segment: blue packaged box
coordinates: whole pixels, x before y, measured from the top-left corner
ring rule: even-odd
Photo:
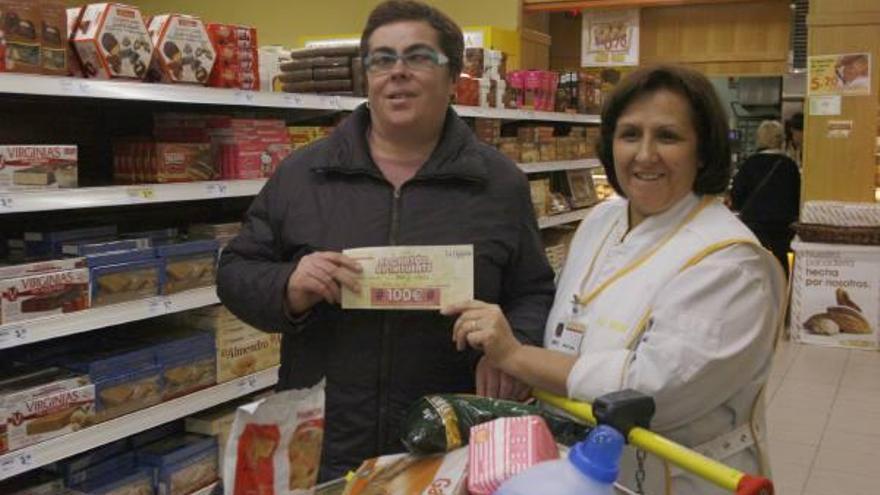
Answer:
[[[170,437],[150,445],[138,451],[138,462],[140,466],[156,469],[157,493],[164,495],[187,495],[218,480],[218,457],[217,442],[215,437],[190,434]]]
[[[179,238],[179,232],[177,228],[167,228],[161,229],[151,230],[132,232],[120,234],[120,238],[124,239],[137,238],[147,238],[151,240],[154,245],[162,245],[174,242]]]
[[[108,265],[91,267],[91,288],[92,306],[95,307],[152,297],[160,294],[163,281],[163,264],[161,260],[153,258]]]
[[[107,241],[115,239],[117,234],[117,227],[113,225],[99,226],[59,231],[25,232],[23,236],[24,244],[24,252],[27,257],[62,256],[62,243],[80,240]]]
[[[75,456],[55,463],[46,467],[46,470],[61,476],[65,480],[65,484],[68,486],[85,481],[85,478],[77,477],[77,473],[84,471],[90,467],[102,464],[106,461],[123,455],[130,451],[126,439],[122,439]],[[133,467],[134,459],[131,455],[129,458]]]
[[[200,287],[207,287],[215,284],[219,243],[215,240],[200,240],[157,247],[157,254],[163,261],[164,276],[162,294],[171,294]]]
[[[71,486],[80,485],[89,481],[104,478],[114,473],[130,471],[137,468],[135,452],[127,451],[77,470],[69,470],[63,475],[65,480],[65,486]]]
[[[145,248],[133,249],[124,251],[112,252],[96,253],[86,256],[86,265],[91,268],[147,260],[156,259],[156,250],[150,246]]]
[[[84,495],[107,495],[124,493],[127,494],[150,495],[154,494],[154,471],[150,468],[142,467],[110,474],[104,477],[87,481],[79,485],[68,487],[75,492]]]
[[[63,360],[62,364],[73,370],[88,374],[95,386],[96,404],[96,421],[104,421],[161,403],[163,389],[162,370],[158,363],[153,348],[133,350],[106,351],[88,355],[72,356]]]
[[[130,449],[135,450],[139,450],[144,447],[171,436],[184,433],[184,426],[183,421],[179,420],[158,426],[128,438],[127,441]]]
[[[217,384],[215,342],[212,334],[205,332],[195,332],[191,335],[159,344],[155,347],[159,362],[163,372],[164,386],[163,400],[168,400],[188,394]]]
[[[66,242],[62,244],[62,254],[70,256],[83,256],[114,252],[127,251],[153,247],[150,239],[146,238],[132,238],[134,239],[119,240],[97,243],[93,243],[85,241]]]

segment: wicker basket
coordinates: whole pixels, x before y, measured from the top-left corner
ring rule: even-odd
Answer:
[[[792,225],[801,241],[809,242],[839,244],[870,245],[880,245],[880,226],[872,226],[846,227],[822,224],[796,223]]]

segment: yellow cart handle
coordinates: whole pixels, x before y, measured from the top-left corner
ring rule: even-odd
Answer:
[[[645,428],[633,427],[627,435],[628,443],[657,456],[724,489],[739,495],[773,495],[774,491],[772,482],[766,478],[753,476],[734,469],[663,437]],[[556,396],[544,391],[535,389],[531,394],[540,401],[563,410],[584,421],[593,425],[597,423],[590,404],[571,400]]]

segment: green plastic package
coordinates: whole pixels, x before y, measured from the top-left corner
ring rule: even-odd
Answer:
[[[537,415],[544,418],[557,443],[570,446],[584,439],[589,431],[590,427],[547,411],[537,404],[526,404],[471,395],[432,395],[421,398],[409,408],[404,419],[402,440],[407,449],[413,454],[429,454],[447,452],[468,444],[470,427],[502,417],[516,417],[530,415]]]

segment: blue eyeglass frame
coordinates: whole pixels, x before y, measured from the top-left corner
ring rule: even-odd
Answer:
[[[414,69],[407,62],[406,57],[413,54],[424,55],[429,55],[433,56],[433,61],[435,66],[443,66],[448,64],[450,60],[444,53],[431,49],[424,48],[403,54],[387,51],[379,51],[375,55],[380,55],[384,57],[389,57],[394,59],[393,63],[387,70],[373,69],[372,61],[374,54],[366,55],[363,59],[364,68],[368,71],[375,70],[382,72],[388,71],[396,65],[398,61],[402,60],[405,66],[410,69]]]

